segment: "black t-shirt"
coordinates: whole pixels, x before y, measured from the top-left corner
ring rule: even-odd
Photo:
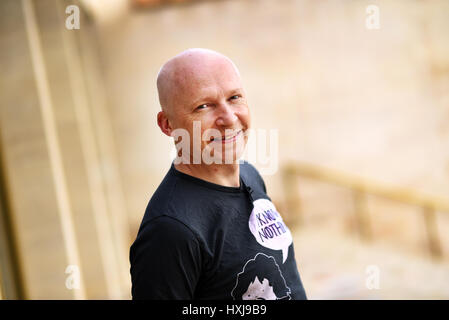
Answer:
[[[206,299],[212,300],[225,299],[245,300],[266,299],[307,299],[297,268],[291,234],[267,194],[263,179],[251,164],[245,162],[240,164],[240,187],[227,187],[202,180],[176,170],[173,164],[149,202],[136,239],[130,249],[132,292],[133,299]]]

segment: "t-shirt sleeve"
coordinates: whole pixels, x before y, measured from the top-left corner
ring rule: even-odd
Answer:
[[[132,296],[134,300],[140,299],[163,300],[193,299],[195,290],[201,271],[201,249],[198,239],[190,229],[178,220],[166,216],[162,216],[149,221],[140,231],[130,250],[130,254],[132,289]]]

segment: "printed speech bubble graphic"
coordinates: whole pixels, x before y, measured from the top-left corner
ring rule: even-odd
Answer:
[[[283,263],[285,262],[288,256],[288,249],[292,241],[292,237],[290,231],[284,223],[280,215],[271,201],[266,199],[259,199],[253,202],[254,207],[249,218],[249,229],[260,245],[273,250],[282,250],[283,259]]]

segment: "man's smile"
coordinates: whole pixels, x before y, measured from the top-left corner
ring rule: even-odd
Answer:
[[[237,139],[242,133],[242,129],[241,129],[231,135],[219,138],[212,137],[210,141],[213,142],[220,142],[224,144],[229,143],[235,142]]]

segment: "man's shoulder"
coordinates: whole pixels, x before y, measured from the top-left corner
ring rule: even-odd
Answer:
[[[147,206],[146,213],[151,209],[156,213],[159,212],[162,214],[167,213],[169,206],[173,199],[173,195],[176,193],[177,181],[176,176],[175,178],[172,174],[170,169],[162,181],[156,189],[150,199]]]
[[[167,237],[176,239],[185,240],[191,238],[197,238],[196,232],[189,226],[184,222],[170,215],[160,214],[152,217],[146,221],[142,222],[139,230],[137,239],[146,235],[154,235],[158,240],[162,240],[162,238],[165,242]]]
[[[266,186],[264,181],[262,177],[256,167],[252,164],[245,160],[245,161],[241,162],[240,165],[240,172],[243,179],[246,184],[255,184],[261,187],[266,194]]]
[[[204,191],[194,183],[191,183],[177,176],[172,168],[167,174],[150,199],[146,208],[142,223],[143,224],[161,216],[172,218],[190,227],[194,228],[200,218],[201,213],[204,208],[204,200],[199,202],[199,198],[204,197]]]
[[[262,178],[259,172],[255,166],[249,162],[245,160],[243,160],[240,164],[240,169],[242,173],[247,173],[245,174],[256,176],[261,179],[263,179]]]

